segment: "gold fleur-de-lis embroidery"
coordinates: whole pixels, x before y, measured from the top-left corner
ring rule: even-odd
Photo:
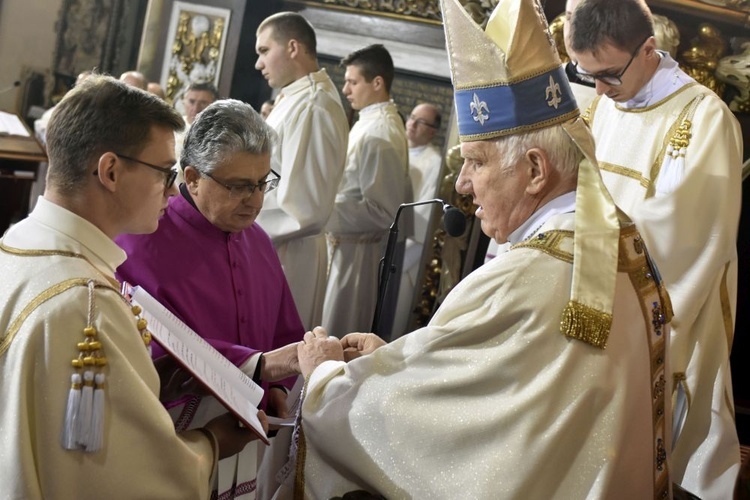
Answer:
[[[550,75],[549,80],[549,85],[546,89],[545,96],[546,101],[547,99],[548,106],[553,107],[557,109],[562,100],[562,93],[559,84],[554,81],[552,75]]]
[[[478,96],[475,92],[473,95],[473,102],[470,103],[470,112],[473,117],[474,121],[479,121],[482,126],[489,117],[489,113],[490,111],[486,102],[484,101],[480,101]]]

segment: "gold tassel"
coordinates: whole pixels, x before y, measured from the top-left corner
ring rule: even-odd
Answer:
[[[94,325],[95,304],[94,303],[96,283],[91,279],[87,284],[89,292],[88,316],[87,325],[83,330],[84,340],[77,343],[78,357],[70,361],[75,371],[72,376],[61,437],[61,444],[65,450],[81,450],[93,453],[101,448],[103,440],[104,416],[104,385],[105,376],[103,371],[108,362],[104,355],[102,343],[97,339],[98,333]]]
[[[567,337],[582,341],[591,345],[604,349],[606,345],[611,328],[612,322],[612,315],[602,312],[590,307],[574,301],[570,301],[563,311],[561,322],[561,331]]]

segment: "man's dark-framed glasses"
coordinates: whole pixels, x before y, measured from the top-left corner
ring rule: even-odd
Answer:
[[[164,180],[165,189],[169,189],[174,183],[178,173],[176,168],[169,168],[161,167],[145,162],[141,160],[117,153],[113,153],[121,158],[150,168],[160,172],[165,175],[165,182]]]
[[[580,80],[586,83],[594,85],[597,79],[598,80],[610,86],[619,86],[623,84],[621,79],[637,55],[640,49],[652,35],[649,35],[637,46],[633,52],[629,61],[622,71],[618,74],[609,74],[605,73],[593,74],[582,72],[579,67],[577,62],[574,63],[575,73]]]
[[[414,115],[409,115],[408,120],[415,122],[418,125],[422,125],[430,128],[437,129],[436,125],[432,123],[430,123],[423,119],[415,117]]]
[[[250,183],[230,184],[215,177],[207,172],[200,172],[200,173],[227,189],[231,198],[243,198],[252,195],[256,189],[263,193],[268,193],[277,187],[280,181],[280,175],[271,168],[271,172],[275,177],[261,181],[257,184]]]

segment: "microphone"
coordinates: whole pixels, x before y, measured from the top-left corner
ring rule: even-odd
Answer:
[[[0,89],[0,94],[4,93],[20,86],[22,82],[20,80],[16,80],[10,85],[2,89]]]
[[[379,277],[376,307],[372,325],[371,332],[380,335],[382,311],[391,275],[395,273],[397,269],[393,263],[398,235],[398,221],[403,209],[434,203],[441,204],[443,209],[443,220],[446,232],[451,236],[456,237],[464,233],[466,225],[466,220],[463,212],[439,198],[434,199],[401,204],[398,209],[394,221],[390,227],[384,255],[381,261],[382,266]]]
[[[466,218],[463,212],[457,208],[446,203],[443,208],[444,212],[443,219],[444,226],[447,234],[453,237],[461,236],[464,232],[466,227]]]

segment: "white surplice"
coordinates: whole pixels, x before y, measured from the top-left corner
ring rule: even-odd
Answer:
[[[278,132],[280,142],[273,150],[271,167],[282,176],[279,187],[266,195],[263,208],[258,216],[257,221],[274,242],[304,327],[310,329],[321,324],[327,265],[327,250],[323,230],[332,211],[337,191],[343,172],[346,155],[349,127],[338,92],[324,68],[302,78],[281,89],[281,95],[266,122]]]
[[[683,73],[669,56],[664,53],[656,75],[631,101],[620,105],[605,97],[595,100],[589,112],[593,134],[596,140],[596,153],[604,181],[618,206],[627,213],[638,226],[669,291],[674,311],[671,359],[677,389],[684,390],[689,408],[672,456],[673,480],[703,499],[731,499],[740,461],[738,437],[736,432],[729,360],[734,328],[737,286],[737,264],[736,241],[740,210],[742,141],[739,123],[724,103],[712,92]],[[684,139],[680,126],[689,134],[682,159],[664,161],[670,139]]]
[[[330,264],[323,314],[323,325],[331,335],[339,336],[354,331],[369,331],[375,311],[378,285],[378,264],[383,254],[387,230],[394,220],[399,205],[408,201],[411,191],[408,170],[408,148],[403,121],[394,102],[371,104],[360,111],[359,119],[350,132],[346,166],[332,214],[327,226]]]

